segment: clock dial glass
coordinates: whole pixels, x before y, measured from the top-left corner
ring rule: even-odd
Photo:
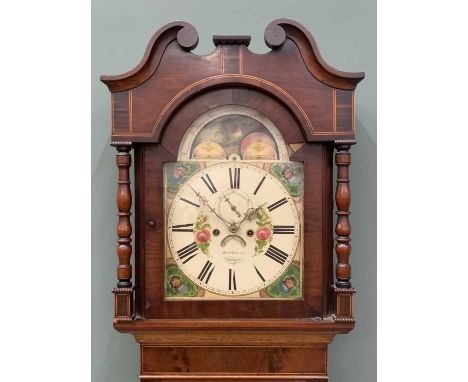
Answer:
[[[165,246],[166,250],[165,299],[302,299],[303,217],[303,164],[289,161],[289,151],[279,131],[270,120],[253,109],[241,106],[228,105],[212,109],[195,120],[186,133],[180,145],[178,162],[166,163],[164,167],[165,197]]]

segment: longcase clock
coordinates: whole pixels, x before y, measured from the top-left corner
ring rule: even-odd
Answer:
[[[198,43],[198,34],[192,25],[182,22],[169,23],[154,34],[138,67],[122,75],[100,77],[112,94],[112,144],[117,150],[118,260],[114,326],[117,331],[133,334],[141,347],[141,381],[280,381],[327,381],[327,347],[336,334],[346,333],[353,329],[352,297],[355,292],[351,285],[349,208],[350,204],[349,167],[351,161],[350,148],[354,143],[354,90],[365,74],[337,71],[325,63],[311,34],[297,22],[281,18],[270,23],[265,30],[265,42],[272,51],[257,55],[248,49],[250,36],[213,36],[215,50],[204,57],[191,53]],[[337,165],[336,190],[333,194],[333,164]],[[131,194],[130,171],[134,175],[135,195]],[[338,214],[333,235],[333,210]],[[135,216],[134,231],[131,223],[132,205]],[[131,265],[132,253],[135,264],[134,272]]]

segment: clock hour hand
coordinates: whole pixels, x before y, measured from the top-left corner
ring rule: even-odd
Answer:
[[[249,221],[253,220],[258,217],[258,212],[266,203],[266,202],[254,209],[253,208],[249,208],[245,214],[243,218],[240,222],[238,222],[239,225],[245,221],[245,220],[249,220]]]

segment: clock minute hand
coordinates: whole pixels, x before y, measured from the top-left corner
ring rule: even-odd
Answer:
[[[217,213],[215,209],[213,209],[207,202],[206,204],[210,210],[212,212],[222,221],[225,223],[231,233],[235,233],[238,231],[240,224],[241,223],[236,223],[232,221],[231,222],[227,222],[221,215]]]
[[[206,197],[202,195],[197,191],[189,184],[188,185],[196,195],[201,203],[204,205],[208,205],[208,201]]]
[[[202,195],[194,189],[193,188],[192,186],[188,185],[196,195],[201,203],[209,208],[211,212],[215,214],[221,221],[227,225],[230,230],[232,230],[232,227],[233,223],[227,222],[222,216],[217,213],[215,209],[210,206],[206,197]]]
[[[230,228],[232,224],[232,223],[226,221],[222,216],[217,213],[215,209],[211,207],[207,202],[206,205],[210,210],[213,213],[221,220]]]

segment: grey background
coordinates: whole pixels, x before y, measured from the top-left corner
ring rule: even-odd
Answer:
[[[269,51],[263,41],[264,27],[275,18],[288,17],[301,23],[311,31],[326,62],[341,71],[366,71],[366,78],[358,87],[356,98],[357,145],[352,149],[353,159],[351,169],[353,248],[351,258],[353,269],[353,284],[358,290],[355,300],[356,329],[347,335],[337,336],[329,348],[329,373],[331,382],[376,382],[376,376],[376,4],[375,0],[274,1],[270,0],[243,1],[209,0],[201,1],[93,0],[92,5],[92,282],[92,382],[121,382],[138,381],[139,369],[139,349],[132,336],[118,333],[112,329],[113,299],[110,290],[115,285],[116,253],[116,210],[115,203],[116,185],[115,150],[110,147],[110,95],[106,87],[99,80],[100,74],[119,74],[130,70],[140,61],[148,41],[156,30],[170,21],[181,20],[191,22],[199,31],[200,41],[194,53],[205,54],[213,50],[212,34],[247,34],[252,36],[250,49],[258,53]]]

